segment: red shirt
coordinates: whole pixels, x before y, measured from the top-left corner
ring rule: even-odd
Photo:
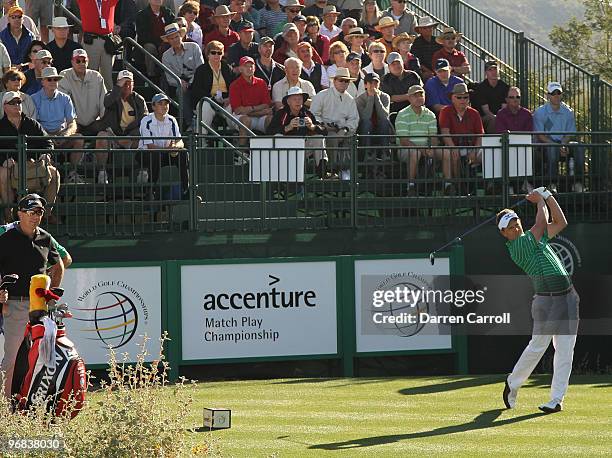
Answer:
[[[106,27],[102,29],[101,24],[100,12],[98,9],[98,5],[97,0],[77,0],[80,12],[82,23],[82,28],[84,32],[102,35],[107,35],[113,32],[114,28],[114,24],[115,8],[119,0],[101,0],[101,13],[102,17],[106,22]]]
[[[216,40],[220,42],[224,45],[224,49],[227,51],[231,45],[239,41],[239,37],[238,33],[230,29],[229,34],[225,36],[221,34],[218,28],[217,28],[207,34],[206,33],[203,46],[207,45],[211,41]]]
[[[464,53],[453,48],[451,53],[447,52],[445,48],[441,48],[433,54],[432,59],[432,68],[435,68],[436,61],[439,59],[447,59],[452,67],[460,67],[468,63],[467,59]]]
[[[229,97],[232,110],[236,110],[238,107],[253,106],[264,104],[268,105],[272,103],[268,87],[264,80],[255,76],[250,84],[244,77],[240,76],[230,84],[229,91]]]
[[[461,119],[454,107],[450,105],[443,108],[439,115],[439,123],[440,129],[446,128],[450,130],[450,134],[484,134],[484,130],[481,118],[477,111],[469,106]],[[474,146],[476,137],[472,136],[468,137],[452,137],[453,143],[457,146]]]

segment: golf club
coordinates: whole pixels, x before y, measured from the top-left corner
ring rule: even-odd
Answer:
[[[0,290],[7,290],[9,286],[15,284],[19,278],[19,275],[15,274],[8,274],[3,276],[0,285]],[[3,323],[3,319],[2,310],[4,304],[0,303],[0,334],[4,334]]]
[[[433,251],[429,254],[429,258],[432,266],[435,262],[435,254],[441,251],[456,243],[460,243],[463,238],[473,232],[474,232],[485,225],[496,219],[496,215],[494,215],[489,218],[485,220],[473,227],[468,230],[462,234],[454,238],[439,248]],[[517,207],[527,202],[527,198],[523,198],[523,199],[514,204],[511,208]]]

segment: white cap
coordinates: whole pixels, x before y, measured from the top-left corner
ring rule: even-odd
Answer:
[[[392,52],[388,55],[387,60],[387,64],[389,64],[389,65],[396,61],[400,61],[403,65],[403,59],[401,55],[397,52]]]
[[[2,104],[4,104],[11,101],[16,98],[22,99],[20,92],[14,91],[8,91],[3,94],[2,100]]]
[[[547,91],[550,95],[553,91],[557,90],[561,92],[563,92],[563,90],[561,84],[558,82],[549,82],[547,86]]]
[[[117,82],[123,79],[128,79],[133,81],[133,73],[128,70],[122,70],[118,73],[117,78]]]
[[[38,51],[35,56],[36,59],[41,60],[45,58],[51,58],[52,60],[52,55],[49,50],[44,49],[42,49]]]
[[[79,57],[88,57],[86,50],[79,48],[77,49],[75,49],[72,54],[72,58]]]
[[[518,219],[518,215],[514,212],[510,212],[505,214],[500,218],[499,224],[498,222],[498,227],[500,231],[506,228],[510,222],[514,219]]]

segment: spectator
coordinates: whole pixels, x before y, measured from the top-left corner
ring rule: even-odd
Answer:
[[[14,66],[13,68],[16,68],[23,72],[25,72],[30,69],[34,68],[34,59],[36,55],[39,50],[46,49],[46,44],[39,40],[33,40],[30,45],[26,53],[26,58],[22,64]],[[5,68],[7,69],[11,67],[10,61],[10,57],[9,57],[5,47],[0,42],[0,59],[9,65]]]
[[[238,31],[240,39],[238,42],[231,45],[228,51],[228,56],[227,60],[230,66],[234,69],[235,73],[239,73],[238,68],[239,62],[242,57],[247,56],[257,59],[259,57],[258,44],[253,41],[255,30],[250,22],[244,22],[239,26]]]
[[[529,110],[521,106],[521,93],[519,88],[513,86],[509,88],[506,98],[506,106],[497,112],[495,127],[496,133],[513,132],[529,132],[533,131],[533,116]]]
[[[274,84],[272,92],[272,100],[277,111],[283,108],[283,99],[291,87],[298,87],[309,96],[304,102],[304,106],[309,107],[315,94],[314,86],[307,80],[300,78],[300,75],[302,71],[302,63],[298,58],[290,57],[285,62],[285,69],[286,77]]]
[[[365,39],[368,38],[368,35],[364,33],[362,28],[358,27],[350,28],[348,35],[346,35],[346,38],[350,44],[349,49],[349,53],[355,53],[359,55],[362,66],[366,66],[370,64],[371,60],[369,56],[365,52],[363,47]]]
[[[53,59],[51,54],[48,50],[45,49],[38,51],[33,61],[34,63],[34,67],[24,73],[26,80],[22,91],[29,95],[32,95],[42,89],[42,86],[40,78],[43,69],[53,65]]]
[[[280,64],[284,64],[285,60],[290,57],[297,57],[297,47],[300,41],[299,36],[299,31],[294,23],[289,23],[284,26],[282,36],[283,42],[281,46],[274,51],[273,59]]]
[[[178,82],[168,74],[166,74],[166,79],[169,86],[171,97],[178,99],[178,91],[182,91],[183,112],[182,115],[187,125],[190,127],[193,115],[193,108],[191,105],[191,98],[190,87],[196,70],[203,62],[203,57],[200,47],[195,43],[181,41],[187,31],[175,23],[165,26],[165,34],[161,37],[164,42],[170,44],[170,48],[163,53],[162,58],[162,63],[168,67],[172,72],[180,78],[180,88]]]
[[[77,133],[86,136],[96,136],[103,128],[101,122],[104,112],[104,99],[106,92],[104,81],[101,74],[97,71],[88,69],[88,55],[84,49],[78,49],[73,52],[72,63],[72,68],[67,69],[59,74],[63,77],[58,86],[59,91],[71,97],[77,116]],[[96,163],[99,169],[98,184],[107,184],[108,178],[105,170],[108,153],[96,153]],[[70,153],[70,161],[75,167],[81,160],[83,153]]]
[[[451,177],[451,170],[450,151],[430,148],[438,145],[437,132],[437,121],[434,113],[425,107],[425,92],[422,86],[416,85],[410,87],[408,91],[409,105],[398,113],[395,122],[395,129],[401,145],[407,148],[400,151],[398,159],[408,164],[408,173],[409,179],[408,196],[416,196],[415,182],[418,164],[421,157],[425,157],[442,161],[442,168],[443,176],[449,181]],[[444,189],[446,195],[455,195],[456,191],[453,185],[447,180]]]
[[[135,22],[137,10],[136,5],[134,0],[119,0],[115,9],[114,24],[115,24],[114,33],[119,35],[123,39],[129,37],[135,39],[136,35]]]
[[[380,10],[376,1],[377,0],[365,0],[363,6],[359,22],[359,26],[374,40],[380,38],[382,35],[376,30],[376,26],[377,26],[383,14]]]
[[[109,0],[105,2],[98,0],[77,0],[81,15],[83,35],[83,46],[89,57],[89,66],[91,70],[99,71],[103,78],[107,89],[113,86],[112,68],[114,63],[114,53],[109,53],[105,46],[110,37],[114,32],[114,22],[115,10],[118,0]]]
[[[20,135],[26,135],[36,137],[45,137],[46,133],[40,124],[35,120],[22,112],[23,93],[13,91],[9,91],[2,94],[2,103],[4,116],[0,121],[0,137],[16,137]],[[45,156],[39,160],[43,161],[47,176],[41,178],[41,189],[33,189],[44,195],[50,205],[49,214],[56,200],[60,185],[60,175],[56,168],[49,164]],[[5,163],[8,167],[0,167],[0,198],[3,203],[11,204],[15,199],[14,187],[11,183],[11,177],[18,173],[14,165],[17,159],[16,155],[5,162],[6,157],[1,159],[0,163]],[[49,139],[28,139],[28,148],[40,150],[53,150],[53,144]],[[14,149],[14,140],[0,142],[0,149],[5,150]],[[51,222],[57,223],[56,217],[52,217]],[[35,159],[30,157],[28,161],[35,162]]]
[[[259,44],[259,57],[256,61],[256,68],[255,77],[262,79],[266,84],[271,97],[273,85],[278,81],[285,77],[285,69],[283,65],[279,64],[272,59],[272,56],[274,52],[274,40],[269,37],[263,37]]]
[[[360,16],[363,6],[364,0],[337,0],[336,5],[344,17],[350,17],[358,20]]]
[[[283,31],[283,26],[290,23],[293,23],[293,19],[300,14],[304,7],[298,0],[286,0],[285,5],[281,7],[286,15],[285,23],[279,22],[276,26],[272,33],[272,36],[275,36]],[[298,41],[301,39],[301,35],[298,33]]]
[[[338,35],[342,31],[339,27],[335,25],[338,17],[341,13],[337,12],[335,6],[329,5],[324,8],[323,13],[323,23],[321,24],[319,33],[327,37],[330,41]]]
[[[8,26],[9,22],[8,23],[9,16],[8,12],[10,8],[15,6],[19,6],[17,0],[2,0],[2,15],[0,18],[0,31],[4,30]],[[23,13],[23,23],[26,28],[33,34],[36,40],[40,40],[40,34],[39,30],[34,22],[31,17]]]
[[[19,101],[20,99],[21,110],[23,114],[29,118],[36,119],[37,115],[36,108],[33,101],[29,95],[20,91],[25,81],[25,76],[21,71],[14,69],[9,69],[2,77],[2,83],[7,92],[15,92],[20,94]],[[2,107],[0,107],[0,119],[4,114]]]
[[[70,97],[65,93],[58,91],[58,83],[64,77],[53,67],[47,67],[43,69],[39,78],[42,82],[42,89],[31,96],[36,108],[38,115],[38,120],[47,133],[52,136],[63,137],[54,140],[54,144],[57,149],[83,148],[83,140],[77,136],[76,112]],[[82,178],[77,173],[76,169],[72,169],[69,174],[67,181],[75,183],[82,182]],[[73,156],[77,161],[82,153],[78,153]]]
[[[344,43],[348,48],[350,46],[350,42],[348,41],[347,36],[352,28],[357,28],[357,21],[351,17],[347,17],[342,20],[340,28],[340,33],[330,40],[331,45],[336,42],[340,42]]]
[[[403,60],[405,70],[412,71],[416,73],[420,76],[421,72],[419,60],[410,52],[412,44],[414,40],[414,36],[411,36],[406,33],[402,33],[393,38],[393,48],[399,53]]]
[[[40,24],[40,34],[41,40],[45,43],[49,42],[49,32],[48,25],[52,22],[54,4],[47,0],[30,0],[26,2],[26,14],[33,20],[34,24]]]
[[[392,52],[387,59],[387,63],[389,66],[389,73],[382,78],[381,90],[390,96],[391,102],[390,111],[396,113],[409,105],[409,99],[407,93],[409,88],[414,85],[418,85],[422,86],[422,82],[417,73],[404,69],[404,63],[400,54],[396,52]]]
[[[389,122],[390,96],[379,89],[380,85],[380,78],[378,74],[374,73],[369,73],[363,78],[365,89],[355,100],[359,116],[359,120],[358,133],[365,136],[360,140],[360,147],[362,143],[367,148],[374,146],[385,147],[384,151],[379,148],[370,154],[370,157],[377,157],[382,158],[390,156],[388,148],[389,144],[389,136],[393,128]],[[372,135],[380,135],[384,137],[369,137]]]
[[[207,44],[205,48],[206,58],[204,62],[196,71],[191,87],[193,107],[197,109],[197,105],[203,97],[210,97],[220,105],[227,109],[229,106],[229,88],[235,76],[228,64],[223,59],[224,48],[222,43],[214,40]],[[211,126],[216,113],[208,102],[202,102],[201,119],[206,125]]]
[[[435,52],[432,57],[432,65],[435,65],[438,59],[444,59],[448,60],[451,66],[451,73],[454,75],[462,78],[464,75],[468,74],[471,70],[470,66],[464,53],[455,49],[462,35],[453,28],[445,27],[441,35],[436,38],[438,44],[442,45],[442,48]]]
[[[23,24],[23,18],[24,12],[22,8],[18,6],[13,6],[8,11],[9,22],[7,27],[0,32],[0,39],[8,52],[12,65],[17,65],[23,63],[27,57],[26,53],[30,44],[35,38],[34,34],[27,29]]]
[[[53,59],[53,63],[58,72],[71,68],[71,61],[74,50],[81,48],[79,44],[68,38],[71,26],[65,17],[54,17],[51,26],[54,37],[52,41],[47,44],[46,48],[51,54]]]
[[[239,34],[229,28],[231,17],[234,15],[227,6],[221,5],[216,8],[213,18],[216,24],[216,28],[210,32],[206,34],[204,41],[205,45],[214,40],[221,42],[227,50],[233,44],[239,41]]]
[[[256,8],[253,4],[253,0],[246,0],[245,10],[242,16],[245,20],[252,23],[256,31],[259,31],[260,27],[261,19],[260,8]],[[256,0],[257,4],[260,6],[261,2]],[[260,37],[259,36],[259,32],[256,32],[256,36]]]
[[[322,60],[323,65],[326,65],[329,61],[329,53],[330,41],[328,37],[320,33],[320,24],[319,19],[313,16],[307,16],[306,35],[304,41],[310,43],[320,56]]]
[[[6,72],[11,66],[11,60],[7,50],[4,44],[0,43],[0,70],[2,70],[2,73]],[[31,48],[32,44],[37,42],[34,39],[30,45]],[[24,65],[20,66],[16,66],[16,68],[24,68]],[[29,66],[25,65],[26,69]],[[29,53],[26,54],[29,56]]]
[[[149,0],[149,5],[136,13],[136,31],[138,38],[138,42],[146,50],[155,57],[159,59],[162,53],[161,48],[162,42],[161,37],[164,33],[165,26],[175,22],[175,15],[171,10],[161,4],[162,0]],[[145,56],[143,62],[142,58],[141,53],[137,53],[138,65],[142,68],[144,62],[146,70],[146,74],[149,78],[156,79],[160,76],[160,71],[152,60]]]
[[[339,68],[347,68],[346,58],[348,57],[349,52],[347,47],[344,43],[339,41],[334,43],[330,46],[330,61],[333,63],[327,69],[328,76],[331,80]]]
[[[445,147],[450,148],[451,166],[452,177],[459,177],[459,170],[460,158],[466,158],[468,170],[468,175],[473,175],[474,170],[481,162],[481,150],[482,140],[481,135],[485,133],[480,116],[477,111],[469,106],[469,92],[466,83],[457,83],[450,92],[452,104],[442,109],[439,116],[439,124]]]
[[[450,63],[445,59],[438,59],[435,65],[435,76],[426,81],[425,87],[427,107],[438,115],[444,107],[451,105],[450,93],[455,85],[462,82],[461,79],[451,74]]]
[[[287,16],[281,7],[279,0],[266,0],[266,7],[260,11],[260,34],[263,36],[272,36],[277,28],[279,24],[285,24],[287,21]]]
[[[389,55],[393,50],[393,41],[395,34],[395,29],[399,23],[391,17],[387,16],[383,16],[380,20],[378,25],[376,26],[376,30],[382,34],[381,38],[380,38],[375,41],[384,45],[386,50],[386,54]]]
[[[254,76],[255,68],[255,61],[251,58],[247,56],[242,58],[240,62],[240,72],[241,76],[231,83],[229,93],[230,99],[230,103],[234,117],[248,128],[254,130],[261,132],[265,132],[269,124],[272,117],[272,101],[266,83],[261,79]],[[247,133],[244,129],[240,128],[241,142],[242,145],[246,144],[246,138]],[[239,157],[235,165],[242,165],[243,161]]]
[[[361,70],[361,56],[355,53],[351,52],[347,57],[347,67],[349,71],[350,77],[354,80],[349,83],[346,92],[350,94],[355,99],[366,91],[365,86],[364,78],[365,74]]]
[[[327,129],[317,121],[314,115],[308,109],[305,104],[310,96],[298,87],[291,87],[282,100],[282,108],[275,113],[269,125],[267,134],[272,135],[280,135],[305,137],[306,157],[314,156],[316,167],[320,174],[325,168],[321,161],[327,162],[327,155],[325,151],[325,144],[323,136],[327,134]],[[317,148],[315,151],[311,148]]]
[[[389,71],[388,65],[385,61],[386,53],[386,49],[385,45],[377,41],[373,41],[375,42],[370,43],[368,50],[371,59],[371,63],[363,68],[364,74],[373,73],[378,74],[380,78],[384,77]]]
[[[218,0],[200,0],[200,12],[197,21],[202,29],[203,38],[204,36],[215,28],[213,20],[214,10],[219,4]],[[203,46],[205,46],[204,41],[203,42]]]
[[[146,103],[143,97],[133,90],[133,74],[127,70],[123,70],[118,73],[116,82],[111,91],[106,94],[104,98],[104,104],[105,112],[101,122],[103,130],[99,132],[98,136],[139,136],[141,122],[144,117],[148,115],[148,111]],[[96,149],[131,149],[137,147],[138,140],[134,139],[100,140],[96,140]],[[119,154],[132,154],[130,153],[116,153]]]
[[[323,17],[324,8],[328,5],[328,0],[317,0],[313,3],[307,7],[303,10],[302,14],[307,17],[312,16],[318,18],[320,21]]]
[[[338,68],[336,73],[332,78],[332,86],[316,94],[311,105],[311,110],[316,119],[324,123],[327,127],[329,132],[335,138],[327,138],[327,142],[329,160],[332,171],[331,175],[324,175],[328,178],[340,178],[344,180],[350,180],[350,152],[337,149],[345,143],[346,138],[355,134],[358,128],[359,118],[355,100],[345,91],[352,79],[347,68]],[[341,172],[336,175],[332,172]]]
[[[313,49],[311,44],[307,42],[302,42],[298,44],[298,56],[302,63],[302,71],[300,77],[305,80],[309,81],[313,86],[316,94],[320,91],[329,87],[329,80],[327,71],[325,67],[319,63],[313,61]]]
[[[247,20],[244,16],[246,12],[246,0],[231,0],[229,3],[229,7],[230,11],[235,14],[231,17],[230,25],[230,29],[238,33],[248,22],[253,28],[253,23]]]
[[[506,97],[509,89],[509,85],[499,78],[498,65],[497,61],[489,61],[485,63],[485,72],[486,78],[474,88],[472,105],[478,110],[482,118],[486,133],[495,133],[496,114],[501,108],[505,107]]]
[[[389,9],[383,13],[383,17],[389,17],[399,24],[396,27],[395,33],[399,34],[404,32],[414,36],[416,33],[417,22],[415,13],[406,9],[406,0],[391,0],[391,5]]]
[[[147,175],[141,170],[137,177],[137,183],[146,183],[149,176],[154,184],[159,181],[160,170],[164,166],[176,166],[179,170],[181,185],[181,198],[188,198],[188,156],[183,143],[180,130],[176,119],[168,114],[170,98],[162,92],[154,95],[151,101],[153,112],[143,117],[140,123],[140,134],[139,149],[149,149],[156,150],[149,153],[145,152],[141,153],[137,161],[142,169],[148,169]],[[175,139],[166,138],[171,137]]]
[[[533,119],[534,130],[538,132],[537,137],[538,141],[545,144],[544,149],[548,177],[550,181],[549,190],[556,192],[559,173],[558,168],[560,157],[568,158],[568,174],[573,182],[571,190],[582,193],[583,187],[581,180],[584,174],[584,148],[580,145],[576,144],[570,147],[571,134],[577,132],[574,111],[562,101],[563,91],[561,84],[557,82],[550,82],[547,86],[547,94],[548,102],[534,110]],[[573,168],[571,158],[573,158]]]
[[[200,25],[195,21],[199,14],[200,7],[199,3],[193,0],[187,0],[180,8],[177,16],[184,17],[187,23],[187,27],[186,38],[196,43],[203,50],[203,34]]]
[[[306,36],[306,26],[307,24],[306,17],[301,14],[299,14],[294,17],[292,21],[296,26],[298,28],[300,40],[301,42]]]
[[[416,30],[418,34],[412,45],[411,51],[413,55],[419,59],[421,70],[421,75],[424,82],[435,75],[433,57],[434,53],[441,49],[442,47],[437,41],[436,37],[433,36],[433,30],[439,24],[429,16],[419,18]]]

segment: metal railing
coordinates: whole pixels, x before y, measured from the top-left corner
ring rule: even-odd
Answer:
[[[571,219],[583,221],[612,221],[612,132],[576,133],[578,143],[561,152],[560,145],[533,144],[529,136],[518,142],[507,135],[481,137],[484,146],[408,148],[392,137],[358,136],[335,139],[331,137],[310,137],[307,144],[304,139],[283,136],[247,138],[191,135],[183,137],[184,148],[138,149],[138,137],[87,137],[84,148],[52,151],[34,147],[36,137],[15,138],[17,148],[0,152],[4,158],[12,156],[19,166],[19,174],[9,170],[9,180],[2,183],[3,209],[13,206],[18,197],[32,191],[42,193],[50,203],[45,224],[57,235],[88,236],[106,236],[160,232],[195,231],[264,231],[280,229],[320,229],[342,227],[352,228],[470,224],[516,202],[530,186],[556,184],[561,205]],[[52,176],[61,176],[61,185],[56,197],[51,179],[39,181],[24,164],[39,158],[41,154],[48,154],[46,169]],[[239,141],[247,139],[250,162],[236,161]],[[548,156],[558,153],[560,159],[550,168]],[[450,175],[444,168],[445,160],[452,167]],[[68,153],[85,153],[81,159]],[[329,159],[325,165],[317,160],[322,157]],[[474,162],[468,159],[471,152],[476,153]],[[0,216],[9,217],[8,212],[2,211]]]

